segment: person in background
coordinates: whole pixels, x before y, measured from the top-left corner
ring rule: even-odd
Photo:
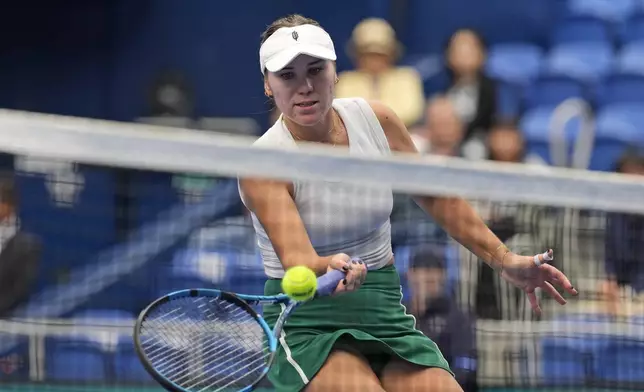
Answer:
[[[520,132],[514,127],[507,125],[499,125],[501,126],[494,127],[487,136],[487,143],[489,155],[489,159],[500,162],[521,163],[524,159],[524,141]]]
[[[494,161],[512,163],[522,163],[540,165],[546,166],[545,161],[536,155],[527,153],[525,147],[525,142],[520,131],[512,124],[505,123],[495,125],[489,132],[487,136],[487,142],[488,158]]]
[[[0,178],[0,317],[5,317],[20,305],[26,302],[33,290],[38,275],[41,255],[41,242],[37,237],[22,230],[16,215],[18,200],[12,176],[4,173]]]
[[[445,247],[425,245],[418,247],[412,255],[410,268],[407,274],[408,281],[411,286],[411,311],[417,320],[417,327],[439,346],[455,374],[457,380],[465,392],[472,392],[478,390],[476,380],[476,351],[475,334],[473,321],[466,313],[461,311],[446,288],[445,257],[444,259]]]
[[[484,136],[494,124],[496,120],[497,110],[496,105],[497,95],[495,82],[484,74],[484,64],[486,60],[486,45],[482,37],[472,29],[460,29],[453,34],[446,45],[445,55],[448,78],[448,85],[444,93],[452,101],[461,121],[465,124],[464,142],[476,141],[480,143]]]
[[[605,245],[605,266],[606,278],[600,289],[606,304],[608,313],[617,316],[621,314],[623,310],[620,305],[620,289],[626,286],[630,286],[640,296],[644,288],[644,215],[617,213],[609,213],[607,217]],[[639,176],[644,175],[644,148],[633,148],[625,154],[618,164],[617,171],[624,174]]]
[[[380,101],[392,108],[408,127],[415,124],[421,119],[425,100],[422,80],[417,71],[409,67],[403,67],[394,65],[402,53],[401,46],[396,37],[395,31],[387,21],[376,18],[370,18],[364,20],[356,26],[353,32],[348,51],[356,66],[355,70],[340,73],[336,89],[336,98],[357,97]]]
[[[193,88],[183,72],[172,70],[166,70],[156,75],[147,92],[148,110],[148,117],[192,118],[194,112],[194,93]]]
[[[426,154],[461,157],[468,153],[460,149],[464,134],[464,125],[460,119],[452,102],[445,96],[435,96],[429,101],[426,109],[425,122],[423,125],[412,130],[412,139],[419,152]]]
[[[462,156],[460,145],[463,133],[463,125],[457,115],[451,102],[445,96],[438,96],[431,99],[427,106],[425,122],[422,126],[410,130],[410,135],[419,153],[446,156]],[[442,243],[447,240],[447,235],[417,204],[409,194],[395,192],[394,197],[394,203],[391,216],[392,246],[407,245],[414,245],[420,243]]]

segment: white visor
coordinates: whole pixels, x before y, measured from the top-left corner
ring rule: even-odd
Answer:
[[[290,63],[299,55],[304,54],[321,59],[335,61],[336,55],[333,42],[328,33],[321,28],[313,25],[302,25],[294,27],[284,27],[279,29],[268,38],[260,48],[260,65],[262,74],[266,70],[273,72],[279,71]]]

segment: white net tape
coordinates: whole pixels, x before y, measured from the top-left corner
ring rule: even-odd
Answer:
[[[644,179],[626,178],[614,174],[527,165],[504,164],[491,162],[468,162],[461,159],[427,156],[356,157],[330,147],[308,146],[293,150],[251,147],[254,138],[225,135],[216,135],[188,130],[133,124],[126,124],[49,115],[38,115],[2,110],[0,114],[1,151],[14,154],[118,167],[177,172],[193,172],[203,174],[237,176],[252,176],[280,179],[343,181],[367,185],[389,184],[395,191],[436,195],[457,195],[469,198],[481,198],[496,201],[510,201],[553,206],[595,209],[622,212],[644,212],[644,203],[633,203],[644,195]]]

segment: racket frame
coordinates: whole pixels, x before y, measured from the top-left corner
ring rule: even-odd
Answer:
[[[241,294],[214,289],[205,289],[193,288],[171,292],[157,299],[147,306],[139,315],[135,324],[133,336],[135,349],[140,360],[146,370],[162,387],[171,392],[192,392],[181,387],[165,377],[152,365],[145,354],[141,340],[141,328],[151,311],[166,303],[179,298],[218,298],[238,305],[250,315],[260,324],[269,342],[268,346],[270,354],[260,375],[253,383],[243,388],[238,392],[251,392],[256,386],[267,374],[274,360],[277,351],[279,338],[285,322],[294,309],[306,301],[296,301],[284,294],[269,296]],[[315,297],[331,295],[340,281],[344,278],[345,274],[337,270],[333,270],[318,278],[318,286]],[[272,330],[263,317],[254,310],[251,305],[283,304],[287,305],[277,320]]]
[[[216,298],[236,304],[250,315],[260,325],[268,340],[269,357],[261,374],[253,383],[243,388],[239,392],[251,392],[255,387],[267,374],[274,360],[277,351],[279,338],[284,324],[290,314],[301,302],[296,301],[283,294],[272,296],[262,296],[239,294],[213,289],[186,289],[169,293],[157,299],[147,306],[139,315],[135,324],[133,337],[136,352],[145,369],[162,387],[171,392],[191,392],[181,387],[165,377],[152,365],[145,354],[141,337],[141,329],[148,315],[158,307],[173,300],[181,298]],[[251,305],[285,304],[286,307],[272,329],[260,314],[255,311]]]

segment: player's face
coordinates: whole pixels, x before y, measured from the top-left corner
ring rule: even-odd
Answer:
[[[269,72],[266,81],[265,87],[268,93],[272,95],[279,110],[287,117],[296,123],[305,126],[314,125],[322,121],[332,105],[336,73],[334,64],[329,61],[317,59],[306,55],[300,55],[287,66],[278,72]]]

